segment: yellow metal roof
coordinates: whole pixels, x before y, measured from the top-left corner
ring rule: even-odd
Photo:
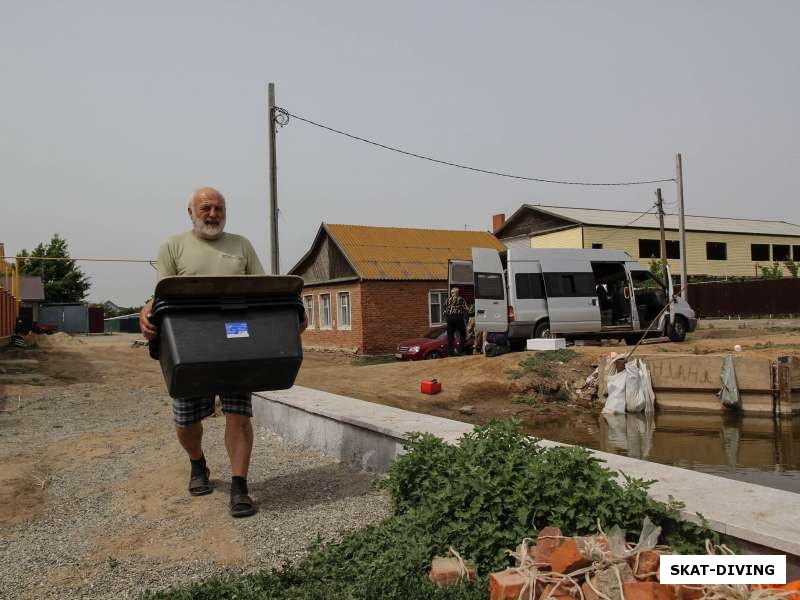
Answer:
[[[505,246],[489,232],[380,227],[333,224],[327,224],[327,230],[363,279],[416,280],[444,280],[448,279],[447,266],[448,259],[471,260],[471,248],[475,247],[505,250]]]

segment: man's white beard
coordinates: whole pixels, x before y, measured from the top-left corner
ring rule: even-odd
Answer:
[[[220,220],[218,224],[207,224],[202,220],[204,219],[192,217],[193,230],[200,238],[212,240],[217,239],[222,235],[226,223],[225,219]]]

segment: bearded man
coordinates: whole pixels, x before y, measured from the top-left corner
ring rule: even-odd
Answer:
[[[251,243],[244,237],[224,232],[226,217],[226,206],[223,194],[212,188],[200,188],[191,195],[188,208],[193,230],[170,237],[160,248],[157,261],[158,279],[174,276],[264,275],[264,270]],[[247,488],[247,476],[253,443],[251,394],[221,394],[221,402],[226,421],[224,440],[230,463],[232,477],[229,508],[231,516],[242,517],[254,514],[256,510]],[[214,413],[214,396],[210,397],[173,399],[173,414],[178,440],[188,455],[191,467],[188,491],[193,496],[205,495],[213,491],[210,481],[210,474],[202,448],[203,427],[201,421]],[[148,340],[154,339],[158,333],[151,320],[152,300],[143,307],[140,316],[140,329]]]

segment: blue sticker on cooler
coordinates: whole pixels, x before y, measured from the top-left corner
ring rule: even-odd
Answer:
[[[228,338],[244,338],[249,337],[248,324],[245,322],[233,322],[231,323],[225,322],[226,336]]]

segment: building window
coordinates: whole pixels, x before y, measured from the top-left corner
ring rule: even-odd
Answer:
[[[792,248],[793,256],[793,260],[796,261],[800,261],[800,245],[793,245]]]
[[[339,292],[337,295],[338,317],[338,329],[351,329],[351,311],[350,292]]]
[[[787,261],[790,257],[790,245],[781,245],[773,244],[772,247],[773,261]]]
[[[433,326],[444,324],[444,318],[442,312],[448,297],[448,294],[446,290],[433,290],[429,292],[429,305],[430,325]]]
[[[639,239],[639,258],[661,258],[660,247],[660,241],[652,239]]]
[[[591,248],[594,249],[603,249],[603,244],[601,243],[592,243]]]
[[[320,329],[332,329],[331,312],[331,299],[330,294],[320,294],[319,298],[320,320]]]
[[[751,261],[770,261],[770,248],[769,244],[751,244]]]
[[[312,295],[305,295],[304,298],[304,303],[306,314],[308,321],[308,328],[315,328],[314,302]]]
[[[727,260],[727,244],[722,242],[706,242],[706,252],[707,260],[717,260],[722,261]]]
[[[668,259],[680,259],[680,242],[677,240],[666,240],[666,253]]]

